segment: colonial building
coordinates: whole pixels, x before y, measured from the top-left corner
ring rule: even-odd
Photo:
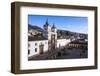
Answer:
[[[28,33],[28,57],[31,57],[32,56],[44,54],[46,52],[53,51],[57,51],[54,49],[61,48],[62,48],[66,46],[70,41],[71,40],[65,37],[59,38],[58,39],[57,32],[57,28],[56,28],[54,23],[52,26],[48,23],[48,19],[43,26],[43,31],[41,32],[42,31],[33,30],[29,30]]]

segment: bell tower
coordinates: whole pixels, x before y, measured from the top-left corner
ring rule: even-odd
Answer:
[[[52,34],[51,35],[51,45],[52,49],[56,49],[57,45],[57,30],[55,26],[55,25],[54,23],[51,29]]]
[[[48,48],[49,46],[48,50],[51,50],[51,28],[48,22],[48,19],[47,19],[44,25],[45,36],[48,40]]]
[[[49,19],[47,19],[43,27],[44,27],[44,30],[47,30],[49,25],[48,20]]]
[[[57,30],[54,23],[51,28],[50,24],[49,26],[48,20],[49,19],[47,19],[44,25],[44,29],[45,33],[44,35],[48,40],[48,48],[49,46],[48,50],[51,51],[52,49],[52,52],[55,48],[56,50],[57,44]]]

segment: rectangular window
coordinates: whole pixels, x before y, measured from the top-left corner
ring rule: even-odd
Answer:
[[[35,48],[35,52],[37,52],[37,48]]]
[[[30,50],[28,50],[28,56],[30,54]]]

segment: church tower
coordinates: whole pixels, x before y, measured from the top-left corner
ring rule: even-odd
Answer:
[[[44,25],[45,36],[48,40],[48,48],[49,46],[48,50],[51,50],[51,28],[48,22],[48,19],[47,19]]]
[[[54,23],[51,29],[52,34],[51,35],[51,44],[53,49],[56,49],[57,47],[57,30],[55,26],[55,25]]]
[[[44,35],[48,40],[48,48],[49,46],[48,50],[50,51],[54,51],[52,50],[56,49],[57,45],[57,30],[55,26],[55,25],[54,23],[52,27],[51,27],[48,22],[48,19],[47,19],[44,25],[44,29],[45,33]]]
[[[49,25],[48,20],[49,19],[47,19],[43,27],[44,27],[44,30],[47,30]]]

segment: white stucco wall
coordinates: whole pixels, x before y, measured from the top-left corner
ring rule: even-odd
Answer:
[[[52,27],[48,26],[48,40],[51,40],[51,28]]]
[[[70,39],[58,39],[57,42],[57,48],[59,48],[59,43],[61,47],[62,47],[66,45],[70,42]]]
[[[48,40],[42,40],[38,41],[30,41],[28,42],[29,46],[28,49],[30,50],[30,54],[28,54],[28,57],[38,54],[39,54],[39,45],[42,43],[44,46],[43,51],[44,49],[44,52],[48,51],[48,47],[49,49],[48,44]],[[70,41],[70,39],[58,39],[57,42],[57,48],[59,48],[59,43],[61,48],[62,47],[69,43]],[[37,52],[35,52],[35,48],[37,48]],[[37,45],[34,44],[37,43]]]
[[[39,45],[42,43],[44,46],[43,50],[44,52],[48,51],[48,40],[41,40],[37,41],[30,41],[28,42],[29,46],[28,48],[30,51],[30,55],[29,53],[28,57],[38,54],[39,54]],[[35,48],[37,48],[37,52],[35,52]],[[34,44],[37,43],[37,45]]]

